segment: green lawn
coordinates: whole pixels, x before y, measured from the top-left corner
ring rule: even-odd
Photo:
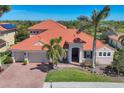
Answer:
[[[77,82],[110,82],[111,81],[110,77],[105,77],[105,76],[93,74],[88,72],[82,71],[78,69],[72,68],[62,68],[64,69],[52,70],[48,73],[46,78],[46,82],[50,82],[52,80],[54,82],[74,82],[72,81]]]

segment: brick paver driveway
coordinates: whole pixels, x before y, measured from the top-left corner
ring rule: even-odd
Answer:
[[[22,63],[14,63],[9,67],[1,74],[0,75],[0,87],[11,88],[38,88],[43,86],[44,78],[45,80],[46,73],[41,70],[38,66],[39,65],[42,63],[30,63],[27,65],[22,65]]]

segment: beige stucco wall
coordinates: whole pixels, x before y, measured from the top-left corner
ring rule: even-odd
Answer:
[[[28,55],[29,62],[49,62],[49,61],[46,57],[46,51],[31,51],[33,52],[29,52]]]
[[[101,48],[96,51],[96,60],[97,64],[107,64],[108,65],[112,63],[113,61],[114,50],[111,49],[105,46],[106,47]],[[112,54],[109,56],[106,55],[106,56],[101,55],[103,56],[99,56],[99,52],[103,52],[102,53],[106,52],[106,54],[109,52]]]
[[[5,52],[8,48],[7,44],[5,47],[0,48],[0,52]]]
[[[0,47],[0,52],[5,52],[10,46],[10,45],[14,44],[15,40],[15,31],[10,31],[12,32],[5,32],[0,34],[0,39],[2,39],[6,41],[6,46],[1,48]]]
[[[16,62],[21,61],[22,61],[26,58],[25,57],[24,53],[27,53],[27,57],[30,63],[31,62],[49,62],[49,61],[46,57],[46,51],[12,51],[13,57],[14,57]]]
[[[10,45],[14,44],[15,40],[15,32],[13,31],[9,32],[6,32],[0,35],[0,39],[3,39],[4,40]]]

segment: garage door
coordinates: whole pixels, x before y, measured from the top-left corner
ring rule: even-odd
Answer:
[[[28,56],[29,60],[29,62],[44,62],[48,61],[46,57],[46,53],[44,52],[30,52]]]
[[[16,62],[21,61],[25,60],[24,59],[24,53],[22,52],[15,52],[15,60]]]

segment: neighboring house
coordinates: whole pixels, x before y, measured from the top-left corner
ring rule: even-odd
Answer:
[[[108,41],[109,45],[110,45],[115,48],[119,49],[123,48],[123,46],[119,40],[117,39],[122,35],[124,35],[124,33],[119,33],[116,35],[109,35],[108,37]]]
[[[52,20],[48,20],[43,22],[42,22],[35,25],[29,28],[30,33],[31,32],[30,36],[32,36],[23,41],[16,44],[11,47],[13,61],[16,62],[22,61],[26,59],[30,62],[49,62],[49,61],[46,57],[46,50],[43,50],[42,47],[44,44],[48,44],[50,40],[50,39],[59,37],[60,35],[62,38],[61,46],[65,49],[66,49],[67,53],[67,58],[68,62],[79,62],[79,63],[87,61],[91,61],[92,59],[92,49],[93,37],[90,35],[83,32],[78,33],[78,30],[76,29],[67,29],[67,27],[60,24]],[[112,60],[113,62],[113,57],[114,49],[107,45],[106,45],[99,40],[96,40],[96,59],[98,64],[111,64]]]
[[[0,23],[0,52],[5,52],[8,48],[9,50],[10,45],[14,44],[15,40],[15,33],[16,29],[15,25],[8,23]]]
[[[108,38],[108,36],[115,35],[117,35],[117,31],[116,33],[115,29],[111,30],[106,30],[102,32],[102,33],[104,37],[104,38]]]

